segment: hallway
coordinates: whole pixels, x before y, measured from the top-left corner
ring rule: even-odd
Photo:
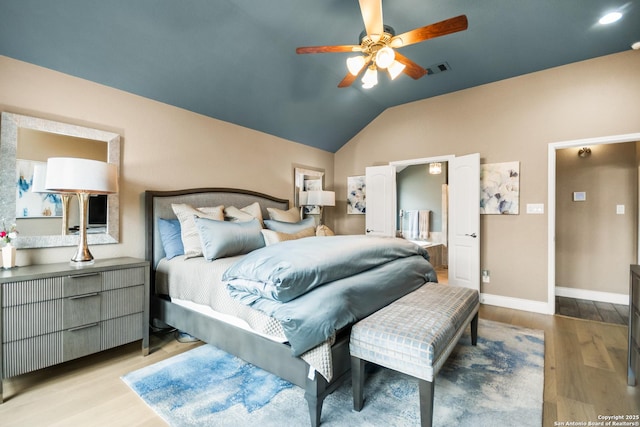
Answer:
[[[598,321],[608,323],[624,325],[628,325],[628,321],[629,309],[628,305],[615,304],[603,302],[556,296],[556,314],[582,319]]]

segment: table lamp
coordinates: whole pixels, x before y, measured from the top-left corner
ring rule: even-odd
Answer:
[[[301,191],[299,194],[299,202],[301,206],[319,206],[320,211],[319,220],[319,224],[322,225],[323,223],[323,206],[335,206],[335,192],[331,191],[317,190],[310,190],[308,191]]]
[[[110,194],[118,192],[118,180],[117,165],[100,161],[80,158],[55,157],[48,159],[45,186],[45,190],[66,194],[76,194],[79,202],[79,241],[77,251],[70,261],[70,265],[78,267],[93,264],[94,259],[87,246],[87,231],[88,201],[90,196],[96,194]]]

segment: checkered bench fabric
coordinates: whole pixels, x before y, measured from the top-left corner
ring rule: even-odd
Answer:
[[[457,343],[467,325],[471,323],[472,342],[475,346],[477,335],[477,314],[479,307],[479,293],[471,289],[434,283],[427,283],[415,291],[399,299],[355,324],[352,328],[350,339],[350,351],[352,359],[352,367],[354,402],[354,409],[358,411],[362,408],[363,402],[364,360],[409,375],[419,379],[422,426],[431,425],[433,404],[433,384],[436,375]]]
[[[351,332],[350,345],[351,355],[424,380],[431,381],[445,360],[439,360],[443,352],[457,343],[457,339],[452,343],[457,332],[471,320],[471,315],[476,313],[479,305],[478,292],[470,289],[433,283],[429,283],[376,312],[354,325]]]

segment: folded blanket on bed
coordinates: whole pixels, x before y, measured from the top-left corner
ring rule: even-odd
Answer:
[[[281,243],[254,251],[232,266],[222,275],[231,296],[241,302],[278,319],[281,323],[294,355],[299,355],[329,338],[338,330],[363,318],[402,296],[416,289],[426,282],[437,282],[437,277],[429,261],[427,251],[414,244],[401,239],[360,236],[335,236],[331,237],[313,237]]]
[[[260,297],[282,302],[287,302],[323,284],[359,273],[393,260],[415,255],[420,255],[429,261],[429,255],[425,249],[403,239],[374,237],[355,235],[314,237],[284,242],[254,251],[228,269],[221,279],[228,283],[229,288],[253,294],[256,298]]]

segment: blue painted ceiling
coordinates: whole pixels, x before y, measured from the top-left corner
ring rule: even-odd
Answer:
[[[400,52],[425,68],[446,62],[451,70],[414,80],[403,74],[394,81],[380,74],[380,83],[372,89],[363,89],[357,80],[349,89],[336,87],[347,72],[345,63],[348,53],[296,55],[295,48],[301,46],[357,44],[363,26],[358,0],[59,0],[0,0],[0,54],[72,75],[209,116],[328,151],[335,152],[387,108],[507,78],[630,49],[631,44],[640,40],[640,0],[383,0],[383,21],[400,33],[462,14],[468,16],[468,30],[402,48]],[[619,22],[605,27],[597,22],[601,15],[614,9],[626,13]]]

